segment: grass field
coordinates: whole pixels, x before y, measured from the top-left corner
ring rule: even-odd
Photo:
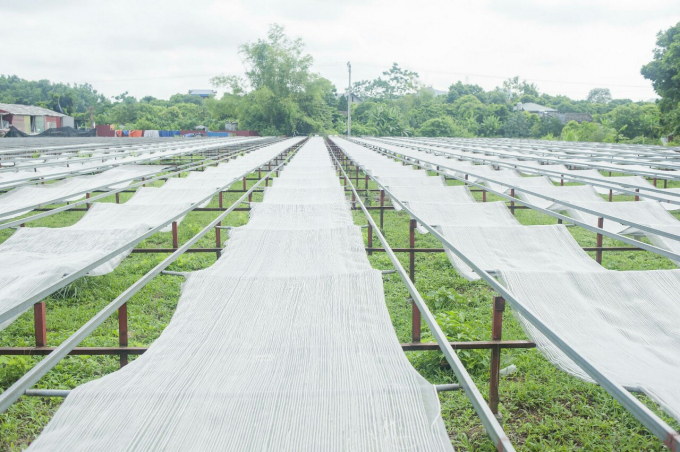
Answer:
[[[514,364],[518,371],[501,379],[500,389],[502,422],[511,440],[519,450],[572,450],[619,451],[664,450],[663,445],[601,388],[574,378],[556,369],[535,350],[503,351],[502,367]],[[451,340],[489,340],[491,331],[491,306],[493,293],[485,283],[468,281],[458,276],[443,253],[418,253],[416,257],[416,285]],[[132,254],[112,273],[104,276],[82,278],[47,299],[48,345],[56,346],[130,285],[164,258],[165,254]],[[175,276],[158,276],[128,303],[130,346],[148,346],[159,336],[173,315],[183,279]],[[0,449],[13,451],[25,448],[40,432],[60,403],[61,399],[22,397],[7,413],[0,415]],[[495,450],[464,393],[459,391],[440,394],[442,413],[454,446],[461,450]],[[116,370],[119,362],[113,357],[72,356],[65,359],[35,387],[53,389],[68,389]],[[407,291],[397,274],[384,276],[386,300],[396,334],[401,342],[410,342],[410,308]],[[603,266],[617,270],[676,268],[670,261],[647,252],[605,252]],[[439,352],[409,352],[408,356],[416,369],[433,384],[455,382],[454,375]],[[0,346],[32,346],[34,341],[32,315],[27,313],[0,334]],[[460,356],[484,395],[488,392],[489,370],[489,351],[461,351]],[[6,389],[41,358],[0,356],[0,389]],[[384,233],[392,247],[408,247],[408,216],[402,212],[386,211]],[[81,346],[117,346],[117,320],[113,316],[83,342]],[[196,212],[188,215],[179,227],[180,243],[184,242],[217,216],[217,212]],[[216,257],[211,252],[182,255],[168,270],[191,271],[211,266]],[[31,226],[63,227],[75,223],[83,212],[66,212],[34,222]],[[505,311],[503,339],[527,339],[523,331],[509,310]],[[555,224],[554,218],[528,210],[517,210],[517,216],[523,224]],[[143,242],[139,247],[171,247],[171,233],[159,233]],[[595,234],[570,227],[570,231],[582,246],[595,246]],[[390,269],[391,265],[385,253],[375,253],[368,258],[376,269]],[[441,247],[432,236],[416,234],[416,247]],[[247,221],[247,212],[235,212],[228,216],[227,225],[239,226]],[[680,426],[641,395],[643,401],[676,429]],[[214,233],[209,233],[195,246],[214,247]],[[225,207],[237,199],[239,194],[225,194]],[[355,210],[356,224],[366,224],[362,213]],[[605,238],[604,246],[616,246],[616,241]],[[12,232],[0,231],[0,240],[5,240]],[[399,256],[406,268],[408,262],[407,253]],[[377,194],[366,202],[377,205]],[[425,325],[423,341],[429,341]],[[129,199],[130,194],[125,194],[120,201]],[[489,194],[487,201],[498,200]],[[114,202],[113,196],[104,201]]]

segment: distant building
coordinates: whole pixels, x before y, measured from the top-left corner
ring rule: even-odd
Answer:
[[[189,90],[189,94],[205,98],[210,97],[216,96],[217,92],[217,91],[213,90],[203,89],[191,89],[193,90]]]
[[[225,125],[225,130],[230,132],[234,132],[238,130],[238,122],[226,122]]]
[[[30,134],[43,132],[48,129],[69,126],[74,128],[74,118],[64,114],[41,107],[16,104],[6,104],[0,103],[0,128],[6,128],[11,125],[23,132]]]
[[[560,120],[564,124],[570,121],[575,121],[579,123],[584,122],[593,122],[592,114],[586,113],[568,112],[562,113],[555,109],[537,104],[533,103],[519,103],[514,107],[514,111],[524,111],[538,115],[542,117],[554,117]]]
[[[514,111],[524,111],[535,114],[538,114],[539,116],[548,114],[549,113],[557,113],[558,110],[548,107],[533,103],[519,103],[514,107]]]

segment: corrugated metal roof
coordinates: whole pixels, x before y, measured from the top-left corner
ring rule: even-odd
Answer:
[[[64,114],[41,107],[35,106],[24,105],[16,104],[8,104],[0,103],[0,111],[5,112],[9,114],[24,115],[35,116],[49,116],[62,117],[69,116]]]

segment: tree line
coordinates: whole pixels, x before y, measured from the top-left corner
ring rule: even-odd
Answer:
[[[363,101],[352,105],[352,128],[355,135],[399,136],[499,137],[642,143],[658,143],[661,136],[680,134],[680,23],[658,34],[654,60],[642,68],[642,75],[651,80],[662,100],[655,102],[634,102],[629,99],[613,99],[607,88],[592,89],[586,100],[575,100],[566,96],[541,93],[536,85],[516,77],[505,80],[500,86],[488,92],[476,84],[453,83],[444,94],[420,83],[418,73],[402,68],[396,62],[375,80],[361,80],[353,84],[351,91]],[[108,98],[88,84],[51,83],[46,80],[28,81],[15,76],[0,76],[0,102],[39,105],[88,121],[92,113],[96,122],[129,129],[191,129],[201,124],[213,130],[223,130],[226,122],[238,121],[241,129],[257,130],[263,135],[295,135],[344,133],[346,129],[347,100],[329,80],[312,71],[313,57],[306,53],[302,40],[289,38],[281,26],[272,24],[266,37],[240,46],[239,51],[247,68],[244,76],[220,75],[210,80],[213,85],[227,92],[220,98],[202,98],[185,94],[176,94],[165,100],[148,96],[138,99],[126,93]],[[515,110],[518,103],[536,103],[564,113],[589,113],[595,121],[563,124],[558,117]]]

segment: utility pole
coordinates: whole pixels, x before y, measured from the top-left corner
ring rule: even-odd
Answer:
[[[348,72],[349,76],[348,95],[347,128],[347,137],[351,136],[351,104],[352,98],[351,75],[351,63],[347,61]]]

